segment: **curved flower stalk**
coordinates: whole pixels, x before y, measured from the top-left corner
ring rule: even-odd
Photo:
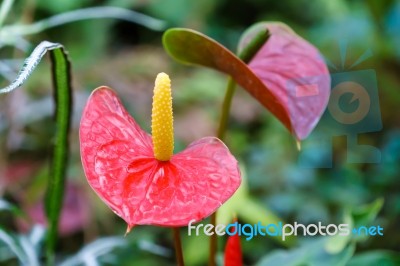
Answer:
[[[160,73],[157,77],[154,91],[152,117],[152,136],[145,132],[140,127],[124,108],[119,98],[113,90],[107,87],[101,87],[95,90],[90,97],[84,110],[80,127],[80,143],[82,163],[88,182],[98,195],[113,211],[127,222],[129,231],[133,226],[145,224],[167,226],[185,226],[191,221],[199,221],[211,214],[228,199],[232,196],[241,183],[241,177],[237,162],[223,142],[214,137],[206,137],[192,143],[180,153],[172,154],[173,147],[172,102],[169,77],[164,73]]]

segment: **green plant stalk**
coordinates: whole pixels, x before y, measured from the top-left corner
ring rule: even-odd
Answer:
[[[214,266],[216,265],[215,260],[217,248],[217,236],[214,232],[214,234],[210,236],[209,256],[208,266]],[[210,223],[215,226],[216,224],[216,219],[217,211],[211,215],[211,218]]]
[[[175,250],[177,265],[180,266],[184,266],[184,260],[183,256],[181,240],[180,233],[180,228],[178,227],[172,227],[173,233]]]
[[[224,139],[227,127],[232,100],[235,92],[236,82],[231,78],[228,79],[227,87],[225,95],[222,106],[221,115],[219,126],[217,134],[217,137],[222,140]],[[247,64],[251,61],[251,60],[262,46],[267,42],[270,36],[269,31],[265,30],[266,31],[259,31],[249,43],[244,47],[242,51],[240,51],[238,57]]]
[[[222,140],[225,138],[226,131],[229,118],[230,107],[231,107],[233,97],[235,92],[236,84],[234,80],[230,77],[228,80],[225,96],[222,105],[222,114],[220,119],[219,126],[217,133],[217,137]]]
[[[72,91],[70,82],[71,78],[70,69],[70,64],[63,48],[51,50],[50,53],[52,64],[52,74],[54,89],[54,97],[56,105],[55,116],[56,129],[53,149],[52,152],[52,163],[50,171],[49,180],[45,203],[49,226],[46,242],[46,247],[47,265],[54,265],[55,250],[58,233],[58,229],[59,219],[62,207],[65,184],[69,151],[69,143],[68,138],[70,126],[72,103]]]
[[[55,135],[52,146],[50,172],[45,204],[48,223],[48,230],[46,240],[46,255],[47,265],[54,265],[54,256],[58,230],[58,222],[61,211],[63,198],[67,167],[67,162],[69,157],[68,140],[72,108],[72,88],[70,82],[71,78],[70,69],[70,65],[67,54],[62,45],[58,43],[52,43],[47,41],[43,41],[35,48],[31,54],[25,61],[15,80],[9,85],[0,89],[0,94],[9,93],[23,85],[36,68],[45,54],[49,51],[52,63],[52,76],[54,88],[55,112]]]
[[[227,129],[228,120],[233,97],[234,96],[236,84],[234,80],[230,77],[228,80],[226,91],[222,105],[221,114],[217,135],[218,139],[224,140]],[[259,50],[268,40],[270,36],[269,32],[267,29],[258,32],[250,42],[243,48],[238,57],[246,63],[249,63]],[[209,261],[209,266],[215,266],[215,260],[217,249],[217,236],[214,232],[214,234],[210,236]],[[217,211],[211,215],[211,221],[210,221],[214,229],[216,225],[216,219]]]

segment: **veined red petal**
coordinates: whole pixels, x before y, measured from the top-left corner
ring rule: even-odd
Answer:
[[[180,226],[187,225],[191,220],[198,221],[210,215],[224,202],[229,199],[239,186],[241,179],[237,161],[230,153],[227,147],[217,138],[204,138],[193,143],[185,150],[173,156],[170,161],[159,161],[154,158],[151,137],[139,127],[135,121],[127,112],[114,92],[106,87],[100,87],[93,92],[86,106],[82,117],[80,131],[81,158],[86,176],[89,183],[103,201],[112,208],[114,212],[126,221],[130,227],[139,224],[148,224],[168,226]]]
[[[140,206],[144,210],[138,212],[135,218],[140,223],[176,226],[186,225],[192,220],[199,221],[210,215],[227,200],[230,198],[240,185],[241,179],[237,161],[231,154],[223,142],[214,137],[206,137],[192,143],[183,151],[173,156],[169,162],[162,163],[158,163],[157,172],[154,173],[150,186],[147,192],[148,197],[144,200]]]
[[[271,35],[269,39],[256,54],[248,65],[250,69],[254,72],[279,100],[286,108],[289,114],[294,133],[299,140],[306,138],[314,128],[320,119],[328,103],[330,91],[330,77],[328,69],[319,51],[310,43],[299,36],[285,24],[276,22],[260,22],[251,27],[243,36],[239,44],[239,49],[242,49],[253,38],[256,33],[263,29],[268,29]]]

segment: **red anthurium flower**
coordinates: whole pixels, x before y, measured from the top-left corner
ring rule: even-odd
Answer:
[[[84,110],[80,127],[80,143],[82,163],[88,182],[98,195],[113,211],[128,223],[128,232],[133,225],[146,224],[169,226],[185,226],[192,220],[198,221],[210,215],[223,203],[230,198],[239,186],[241,179],[237,161],[231,154],[223,142],[214,137],[206,137],[192,143],[183,152],[173,155],[173,143],[172,102],[169,76],[161,72],[157,77],[154,90],[152,118],[152,136],[143,131],[125,109],[114,91],[106,87],[101,87],[95,90],[90,97]]]
[[[242,252],[241,246],[240,237],[237,233],[233,235],[229,236],[225,247],[224,260],[224,266],[241,266],[243,265]]]

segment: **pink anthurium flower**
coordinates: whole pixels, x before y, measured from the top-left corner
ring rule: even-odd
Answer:
[[[157,77],[154,90],[152,117],[152,136],[144,131],[140,127],[124,108],[119,98],[113,90],[107,87],[97,88],[91,95],[84,110],[80,126],[80,141],[81,157],[85,174],[90,185],[99,196],[113,211],[127,222],[129,231],[133,226],[145,224],[167,226],[185,226],[192,220],[199,221],[211,214],[228,199],[230,198],[239,186],[241,181],[240,172],[237,162],[223,142],[214,137],[206,137],[192,143],[183,151],[173,155],[173,126],[171,90],[169,76],[161,72]]]
[[[168,53],[176,60],[182,63],[200,65],[218,70],[230,75],[235,82],[246,90],[275,116],[289,131],[293,133],[298,141],[305,139],[316,126],[327,106],[330,92],[330,75],[321,53],[310,43],[298,35],[285,24],[277,22],[261,22],[252,26],[244,33],[238,46],[238,54],[242,54],[244,50],[253,50],[258,46],[256,40],[260,33],[268,31],[270,35],[268,41],[264,42],[247,64],[218,42],[199,32],[193,30],[181,28],[170,29],[165,32],[163,38],[163,44]]]
[[[293,131],[299,141],[306,138],[316,126],[327,106],[330,93],[330,78],[329,71],[323,57],[316,47],[298,35],[290,28],[285,24],[277,22],[260,22],[249,28],[244,34],[239,44],[239,50],[243,49],[256,33],[267,28],[271,35],[269,39],[261,48],[248,64],[248,66],[252,71],[266,86],[285,107],[289,114]]]

